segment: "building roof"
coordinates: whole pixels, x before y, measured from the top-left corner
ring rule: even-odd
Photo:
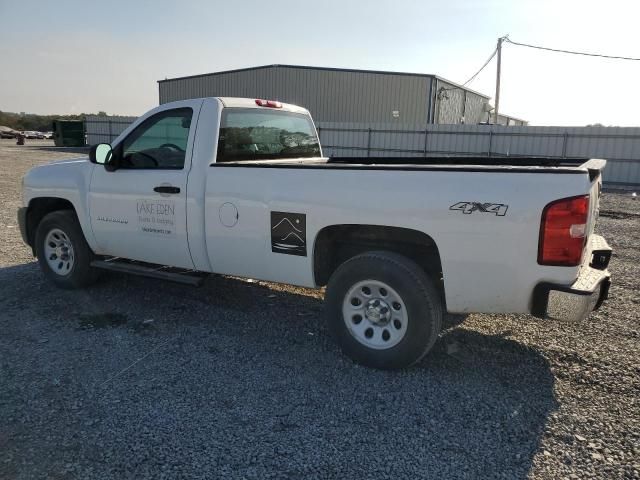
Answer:
[[[197,78],[243,72],[264,69],[281,67],[285,68],[302,69],[324,71],[346,72],[351,73],[361,73],[418,77],[429,78],[433,78],[450,84],[458,88],[475,94],[489,100],[490,96],[483,94],[436,75],[432,74],[417,73],[388,71],[372,70],[354,69],[323,67],[280,64],[267,65],[228,70],[195,75],[185,76],[161,80],[158,80],[158,84],[167,82]]]

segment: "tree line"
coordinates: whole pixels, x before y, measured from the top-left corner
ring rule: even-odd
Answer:
[[[44,132],[53,130],[53,120],[84,120],[85,116],[92,115],[84,113],[73,115],[49,115],[27,114],[0,111],[0,126],[5,126],[15,130],[38,131]],[[106,112],[101,111],[96,114],[100,116],[107,116]]]

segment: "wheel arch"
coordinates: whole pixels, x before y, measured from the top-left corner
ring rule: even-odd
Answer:
[[[55,211],[66,210],[72,210],[77,217],[78,215],[77,210],[72,202],[67,199],[59,197],[35,197],[30,200],[27,208],[26,223],[26,234],[27,242],[35,256],[35,234],[39,224],[46,215]]]
[[[442,273],[442,264],[438,247],[434,239],[429,235],[421,231],[402,227],[365,224],[337,224],[323,227],[315,236],[313,251],[313,269],[314,281],[317,286],[324,286],[338,266],[350,258],[366,251],[377,250],[386,250],[400,254],[416,262],[434,282],[444,294],[444,285]]]

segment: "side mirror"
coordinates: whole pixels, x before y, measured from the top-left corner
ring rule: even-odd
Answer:
[[[90,148],[89,158],[90,162],[95,164],[106,165],[111,161],[113,153],[111,145],[104,143],[95,145]]]

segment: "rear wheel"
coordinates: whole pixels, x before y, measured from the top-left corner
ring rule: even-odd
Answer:
[[[327,318],[330,330],[345,354],[357,362],[370,367],[387,369],[407,367],[419,361],[433,346],[441,329],[442,317],[442,301],[431,281],[417,264],[404,256],[389,252],[367,252],[344,262],[334,273],[329,281],[326,294]]]
[[[85,239],[75,213],[69,210],[51,212],[43,218],[37,228],[35,238],[35,246],[39,264],[45,276],[59,287],[69,289],[80,288],[94,283],[98,276],[97,270],[91,267],[90,264],[94,256]]]

